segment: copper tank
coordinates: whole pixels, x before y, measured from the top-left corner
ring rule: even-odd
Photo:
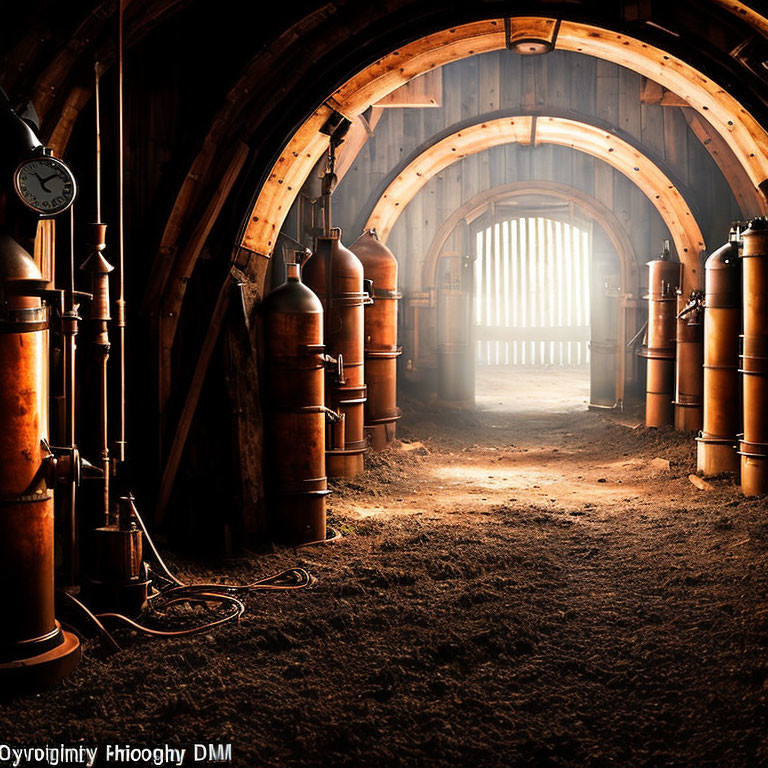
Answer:
[[[677,292],[676,354],[674,417],[676,431],[699,431],[702,426],[703,405],[702,401],[703,389],[703,294],[699,291],[694,291],[686,298],[682,291]]]
[[[736,450],[737,433],[740,429],[740,402],[738,360],[741,294],[741,267],[739,257],[741,243],[737,231],[732,230],[729,242],[710,255],[705,264],[703,418],[702,430],[697,438],[697,471],[704,476],[712,476],[725,472],[739,472],[739,459]]]
[[[326,539],[326,501],[327,489],[325,447],[325,399],[323,345],[323,309],[319,299],[300,279],[298,264],[287,264],[287,280],[268,295],[262,305],[264,321],[266,386],[265,393],[268,413],[267,432],[272,459],[271,474],[275,499],[270,508],[270,526],[277,541],[292,545]]]
[[[28,286],[40,287],[40,274],[31,257],[9,236],[0,236],[0,582],[3,586],[3,617],[0,623],[0,690],[53,685],[71,672],[80,659],[80,644],[75,636],[62,630],[54,616],[54,529],[50,455],[47,449],[48,423],[47,401],[48,323],[47,310],[40,300],[23,294]]]
[[[762,217],[752,221],[743,234],[742,266],[743,272],[743,342],[742,367],[743,437],[739,445],[742,490],[745,495],[752,496],[768,493],[768,221]]]
[[[680,263],[669,261],[667,251],[661,257],[648,262],[649,272],[648,317],[647,346],[642,349],[640,355],[647,358],[646,391],[646,427],[657,427],[673,423],[673,397],[675,378],[676,308],[676,292],[680,282]]]
[[[364,408],[366,400],[366,389],[364,377],[364,308],[366,297],[363,288],[363,267],[359,259],[340,242],[341,230],[335,227],[328,236],[318,237],[314,254],[304,268],[304,280],[321,300],[324,312],[326,348],[329,355],[342,361],[341,376],[329,372],[326,390],[326,405],[343,416],[344,430],[330,428],[326,449],[326,465],[328,476],[333,478],[352,477],[362,472],[364,465],[364,453],[367,447],[364,431]]]
[[[398,263],[391,251],[378,240],[375,230],[366,230],[349,248],[362,262],[365,278],[371,280],[373,285],[373,302],[365,306],[364,312],[365,356],[365,382],[367,386],[367,400],[365,406],[365,431],[374,450],[382,450],[395,438],[396,422],[401,416],[397,404],[397,357],[402,354],[402,348],[397,346],[398,304],[401,295],[398,291]]]

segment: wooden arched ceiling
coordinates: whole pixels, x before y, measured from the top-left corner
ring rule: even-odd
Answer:
[[[700,278],[700,254],[705,248],[703,236],[694,216],[682,195],[670,178],[652,161],[626,141],[600,127],[584,122],[562,117],[538,117],[525,115],[499,118],[470,125],[436,142],[404,167],[389,185],[374,207],[366,223],[366,228],[375,228],[383,242],[387,239],[395,222],[408,204],[428,180],[461,158],[494,146],[514,142],[525,144],[552,143],[582,151],[606,162],[632,180],[646,195],[658,211],[671,234],[680,259],[686,266],[684,277],[686,290],[698,289]]]
[[[462,221],[473,218],[491,204],[533,194],[538,194],[574,203],[582,211],[601,226],[610,240],[618,255],[621,271],[622,291],[631,292],[637,289],[636,283],[638,260],[630,238],[625,228],[614,212],[598,199],[571,185],[547,180],[527,180],[490,188],[476,195],[452,212],[442,224],[429,246],[422,269],[422,285],[426,291],[436,288],[437,267],[440,256],[447,241],[456,226]]]
[[[334,111],[353,119],[366,108],[415,76],[441,65],[475,54],[504,48],[506,38],[503,18],[476,22],[445,30],[404,46],[379,60],[352,77],[331,96],[291,137],[259,192],[240,244],[248,249],[268,256],[274,247],[277,235],[302,183],[327,148],[328,138],[319,131]],[[612,61],[652,79],[685,99],[691,107],[702,114],[729,144],[756,187],[761,187],[768,177],[768,133],[740,103],[718,84],[686,62],[654,46],[613,31],[573,21],[562,21],[557,37],[557,48],[586,54]],[[553,26],[556,20],[537,17],[511,18],[512,34],[540,34]]]

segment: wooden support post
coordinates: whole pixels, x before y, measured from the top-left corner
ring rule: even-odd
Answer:
[[[228,271],[226,278],[220,290],[213,312],[198,358],[190,385],[174,436],[162,477],[159,490],[155,522],[159,526],[164,522],[171,494],[193,418],[196,410],[210,361],[218,339],[230,302],[233,284],[231,271]]]

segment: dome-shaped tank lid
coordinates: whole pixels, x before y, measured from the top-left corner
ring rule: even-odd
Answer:
[[[716,250],[706,259],[705,266],[705,270],[709,270],[732,269],[738,266],[738,260],[740,253],[741,241],[739,235],[739,231],[737,227],[732,227],[730,231],[728,242]]]
[[[350,245],[350,249],[357,254],[359,258],[376,257],[396,260],[395,256],[387,246],[379,240],[378,236],[374,228],[366,230]]]
[[[0,237],[0,290],[4,281],[9,278],[18,279],[28,279],[41,280],[41,274],[31,255],[12,237],[3,233]]]
[[[285,314],[310,314],[323,313],[322,303],[315,293],[300,280],[300,265],[295,262],[287,262],[286,267],[286,281],[279,285],[268,294],[262,303],[262,311],[266,313]]]

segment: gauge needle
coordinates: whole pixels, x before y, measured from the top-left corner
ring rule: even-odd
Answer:
[[[41,187],[44,191],[50,193],[51,191],[49,187],[47,186],[47,182],[56,177],[57,174],[52,174],[44,178],[40,177],[37,173],[33,174],[37,177]]]

